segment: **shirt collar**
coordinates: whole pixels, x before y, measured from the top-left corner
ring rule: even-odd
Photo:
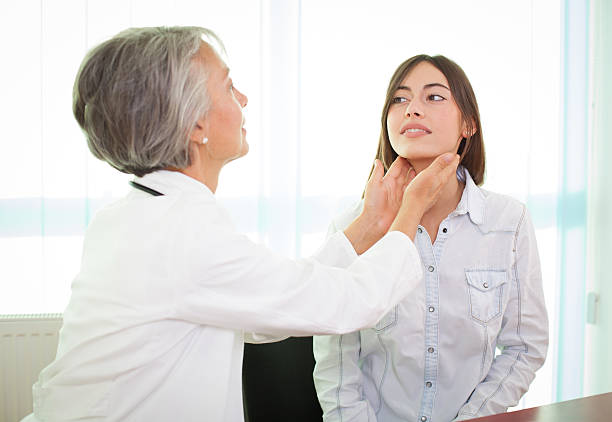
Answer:
[[[461,166],[457,170],[457,177],[460,181],[465,182],[465,187],[458,205],[454,212],[450,215],[462,215],[467,213],[474,224],[479,225],[484,224],[485,198],[484,194],[482,191],[474,182],[468,170],[465,167]]]
[[[206,185],[189,176],[177,171],[159,170],[140,177],[135,177],[134,181],[140,184],[153,189],[165,195],[172,195],[182,193],[187,193],[200,195],[215,200],[214,194]]]

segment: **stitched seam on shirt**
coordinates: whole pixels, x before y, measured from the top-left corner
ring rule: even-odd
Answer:
[[[439,360],[440,362],[439,355],[439,347],[440,343],[439,336],[439,317],[436,326],[436,347],[438,350],[438,358],[436,358],[435,375],[435,379],[434,390],[432,400],[432,408],[431,413],[433,416],[433,409],[435,408],[437,395],[439,391],[438,384],[439,386]],[[438,309],[440,308],[439,297],[439,282],[438,285],[438,298],[437,305]],[[438,283],[439,281],[439,275],[438,277]]]
[[[435,320],[436,321],[435,328],[436,347],[438,350],[438,356],[435,360],[436,363],[435,368],[435,382],[432,388],[434,389],[431,399],[431,408],[429,411],[431,417],[433,414],[433,409],[435,408],[436,402],[437,394],[439,390],[438,386],[439,384],[439,376],[438,378],[440,361],[439,356],[439,347],[440,343],[439,336],[439,311]],[[440,311],[440,265],[442,254],[442,250],[447,240],[448,239],[444,239],[439,242],[438,247],[439,257],[434,254],[435,264],[438,269],[436,276],[436,306]]]
[[[486,398],[476,412],[468,413],[470,412],[461,412],[461,416],[476,416],[484,407],[493,396],[499,392],[503,384],[513,371],[515,365],[520,359],[522,352],[519,352],[516,357],[514,362],[509,369],[507,374],[504,377],[499,384],[497,388],[490,396]]]
[[[500,391],[503,385],[506,380],[511,374],[516,364],[520,359],[522,352],[518,352],[517,356],[516,356],[515,360],[509,369],[508,372],[500,382],[496,390],[484,400],[478,410],[474,415],[478,414],[483,409],[490,399]]]
[[[479,382],[482,382],[483,377],[486,358],[486,356],[488,348],[488,326],[484,324],[484,339],[483,337],[484,343],[484,347],[481,362],[481,368],[479,378],[481,381]]]
[[[523,210],[517,229],[515,233],[514,246],[514,253],[515,259],[514,268],[514,272],[517,288],[518,314],[517,330],[517,334],[524,348],[524,352],[528,352],[527,346],[522,336],[521,331],[521,309],[522,305],[520,283],[517,266],[518,254],[517,248],[518,238],[519,232],[525,220],[526,212],[526,206],[523,206]]]
[[[387,372],[389,361],[389,354],[388,350],[385,346],[380,336],[381,335],[377,335],[378,340],[382,347],[385,352],[385,364],[383,372],[378,388],[378,404],[377,408],[374,413],[378,414],[382,407],[382,388]]]
[[[524,347],[524,351],[527,352],[527,347],[520,333],[521,323],[521,306],[520,283],[518,276],[517,263],[517,250],[518,234],[523,223],[526,212],[526,207],[523,205],[523,212],[520,219],[515,233],[514,246],[514,254],[515,258],[514,269],[515,280],[517,287],[517,305],[518,309],[517,334]],[[478,413],[481,411],[491,398],[501,390],[503,384],[513,371],[516,364],[519,360],[523,352],[519,351],[514,361],[505,377],[500,382],[496,390],[483,401],[477,412]]]
[[[341,334],[338,339],[339,351],[339,381],[336,393],[337,403],[337,408],[339,417],[339,421],[342,422],[342,413],[340,399],[340,392],[342,387],[343,373],[342,344],[342,340],[343,336]]]

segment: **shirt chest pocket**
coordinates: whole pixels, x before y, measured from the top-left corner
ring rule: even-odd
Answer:
[[[465,270],[469,294],[469,302],[471,317],[481,323],[487,323],[501,315],[504,295],[504,289],[507,288],[507,272],[504,270]]]

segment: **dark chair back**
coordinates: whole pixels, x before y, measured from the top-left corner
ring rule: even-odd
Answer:
[[[261,344],[245,344],[243,366],[243,386],[245,417],[245,422],[272,422],[276,421],[309,422],[317,422],[322,421],[322,411],[317,399],[312,376],[314,365],[314,359],[312,351],[312,337],[295,337],[277,343]]]

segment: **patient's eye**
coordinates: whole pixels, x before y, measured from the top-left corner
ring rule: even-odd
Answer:
[[[399,96],[397,97],[393,97],[392,102],[394,104],[403,103],[408,101],[408,99],[404,97],[399,97]]]
[[[445,98],[440,95],[436,94],[430,94],[427,98],[428,100],[436,102],[445,100]]]

